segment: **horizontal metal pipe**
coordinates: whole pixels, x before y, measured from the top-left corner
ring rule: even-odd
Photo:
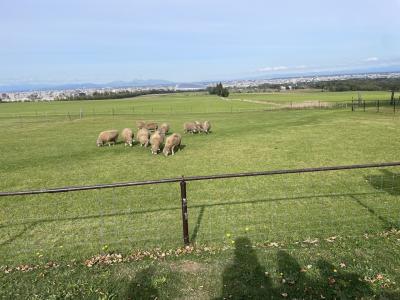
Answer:
[[[186,181],[212,180],[219,179],[259,176],[266,176],[288,174],[293,174],[319,172],[356,169],[375,168],[400,166],[400,162],[389,162],[385,163],[375,163],[338,166],[322,167],[310,168],[296,169],[276,170],[270,171],[250,172],[227,174],[196,176],[192,176],[184,177]],[[29,195],[52,193],[58,193],[90,190],[112,188],[149,185],[156,184],[180,182],[183,178],[179,177],[177,178],[169,178],[165,179],[118,183],[83,186],[77,186],[47,189],[33,190],[9,192],[0,192],[0,197],[8,196]]]

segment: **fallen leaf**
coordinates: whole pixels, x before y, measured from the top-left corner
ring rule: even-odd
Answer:
[[[377,280],[381,280],[384,279],[383,275],[381,274],[377,274],[376,278]]]
[[[309,239],[311,238],[304,240],[303,243],[311,244],[315,244],[319,242],[319,240],[317,239]]]
[[[327,237],[326,241],[331,243],[335,241],[337,238],[337,236],[333,236],[328,238]]]
[[[335,284],[336,282],[336,281],[333,277],[329,277],[328,279],[328,283],[331,285]]]

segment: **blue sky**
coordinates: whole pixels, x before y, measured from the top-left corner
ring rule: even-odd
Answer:
[[[324,1],[320,0],[301,1],[291,0],[269,1],[231,1],[149,0],[144,1],[124,0],[5,0],[0,2],[0,69],[0,84],[8,84],[16,81],[55,82],[89,81],[94,82],[155,78],[177,81],[196,81],[276,74],[298,71],[336,70],[386,66],[400,66],[400,0],[363,1],[353,0]]]

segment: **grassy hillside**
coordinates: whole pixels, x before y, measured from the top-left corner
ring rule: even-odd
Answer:
[[[115,267],[99,267],[92,271],[81,265],[83,261],[99,253],[121,253],[124,257],[135,251],[160,248],[164,251],[182,246],[181,216],[178,184],[35,196],[0,198],[0,265],[3,271],[6,265],[13,267],[23,264],[44,266],[52,260],[64,267],[45,271],[47,278],[33,288],[45,299],[52,295],[47,292],[53,281],[61,285],[53,294],[63,298],[68,294],[85,297],[113,296],[134,295],[135,285],[142,276],[155,278],[148,288],[162,296],[185,297],[180,293],[185,289],[179,284],[185,273],[173,266],[184,264],[183,260],[193,260],[204,266],[198,272],[198,280],[187,279],[189,286],[196,290],[206,286],[204,298],[220,297],[224,270],[228,267],[243,236],[255,246],[254,254],[267,272],[274,272],[271,285],[275,296],[285,292],[278,279],[282,266],[275,258],[280,250],[288,250],[295,259],[288,268],[297,268],[296,261],[301,265],[320,266],[320,270],[313,269],[288,289],[294,292],[307,278],[307,284],[319,286],[320,291],[326,291],[322,281],[327,280],[320,260],[336,266],[343,260],[352,267],[341,271],[339,291],[349,294],[347,273],[357,273],[351,279],[361,277],[362,295],[383,294],[382,286],[363,280],[381,273],[392,281],[398,281],[398,261],[397,232],[383,235],[400,226],[398,217],[400,212],[398,168],[387,168],[382,170],[345,171],[326,173],[250,178],[188,183],[189,227],[192,245],[216,249],[215,254],[203,253],[169,259],[165,263],[146,259],[136,264],[127,262]],[[0,138],[1,191],[116,182],[196,175],[390,161],[399,161],[399,117],[388,112],[335,110],[278,111],[270,112],[257,111],[262,104],[223,100],[206,95],[169,95],[110,101],[1,104],[0,126],[8,130]],[[212,134],[183,135],[183,148],[176,155],[165,158],[137,145],[129,149],[122,145],[98,148],[95,144],[98,133],[105,129],[133,127],[137,120],[169,122],[173,132],[183,133],[182,123],[191,120],[211,120]],[[41,267],[27,274],[16,271],[1,275],[3,297],[13,292],[14,282],[19,282],[27,291],[43,271]],[[108,111],[112,109],[127,111],[132,105],[136,110],[123,115],[90,115],[66,117],[65,112],[80,110]],[[49,117],[35,117],[35,111],[53,111],[61,115]],[[14,114],[32,114],[32,117],[15,118]],[[105,284],[101,276],[111,276],[112,280]],[[390,285],[389,292],[395,294],[397,287]],[[333,248],[328,238],[339,241]],[[371,240],[365,240],[365,233],[371,236]],[[243,257],[254,263],[254,257]],[[164,282],[177,282],[167,286]],[[352,261],[358,254],[357,263]],[[303,245],[313,249],[304,250]]]

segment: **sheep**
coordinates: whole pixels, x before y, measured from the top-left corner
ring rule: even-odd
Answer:
[[[136,123],[137,129],[141,129],[145,127],[146,123],[143,121],[137,121]]]
[[[125,143],[125,147],[126,146],[128,145],[132,147],[133,143],[133,135],[134,137],[132,130],[130,128],[126,128],[122,131],[121,135]]]
[[[180,148],[181,142],[181,135],[176,133],[175,133],[173,134],[167,138],[164,146],[163,153],[166,157],[168,156],[171,151],[173,156],[174,154],[176,149]]]
[[[203,128],[202,127],[202,123],[198,121],[195,121],[195,124],[197,128],[198,132],[201,132]]]
[[[206,133],[206,134],[210,133],[211,125],[212,124],[208,121],[204,121],[202,125],[202,131]]]
[[[169,131],[169,124],[165,123],[162,123],[160,127],[159,126],[160,132],[160,133],[167,134]]]
[[[147,147],[149,143],[149,136],[150,134],[148,129],[144,128],[140,129],[139,130],[137,133],[137,138],[139,142],[141,145],[141,146],[145,145],[143,146]]]
[[[160,149],[160,147],[164,140],[164,134],[162,134],[157,130],[152,134],[150,138],[151,150],[152,154],[158,154],[158,152]]]
[[[156,123],[148,123],[145,125],[145,129],[146,128],[151,131],[154,131],[158,129],[158,124]]]
[[[116,143],[118,136],[119,135],[117,130],[110,130],[106,131],[100,132],[96,143],[98,147],[102,146],[106,143],[108,143],[109,146]]]
[[[195,123],[191,122],[187,122],[185,123],[184,124],[184,132],[187,133],[197,133],[199,131],[198,128]]]

